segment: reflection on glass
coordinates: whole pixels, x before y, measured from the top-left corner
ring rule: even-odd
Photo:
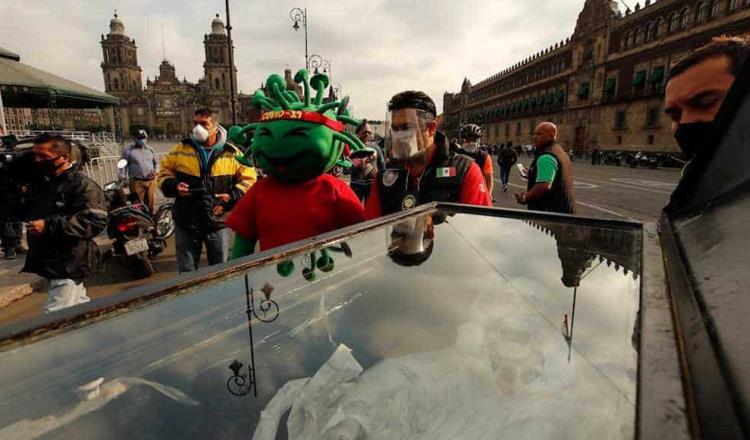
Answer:
[[[346,240],[249,271],[155,303],[150,306],[0,353],[0,438],[167,438],[327,438],[418,439],[633,438],[637,353],[630,340],[638,308],[638,285],[631,273],[640,274],[640,230],[603,228],[470,215],[434,213],[350,237]],[[569,324],[561,338],[561,319]]]

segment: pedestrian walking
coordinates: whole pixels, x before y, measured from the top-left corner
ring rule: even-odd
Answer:
[[[240,150],[227,140],[227,132],[214,117],[212,111],[204,108],[194,111],[193,129],[189,138],[183,140],[172,149],[163,160],[157,183],[166,197],[176,197],[173,213],[175,224],[175,240],[179,273],[197,270],[204,244],[209,266],[227,261],[229,256],[229,231],[226,227],[225,218],[239,200],[257,179],[255,169],[244,165],[234,158],[240,154]]]
[[[528,181],[527,192],[514,194],[518,203],[527,205],[530,210],[546,211],[571,214],[576,214],[576,205],[573,186],[572,165],[569,156],[557,141],[557,128],[552,122],[542,122],[536,128],[532,140],[535,151],[534,159],[531,166],[526,172]]]
[[[123,149],[122,158],[127,161],[127,166],[117,171],[120,178],[128,178],[131,191],[137,195],[141,202],[145,204],[149,209],[151,213],[154,213],[155,201],[157,186],[156,177],[158,170],[158,160],[155,152],[147,143],[148,136],[145,130],[137,130],[133,143]]]
[[[498,162],[500,169],[500,177],[504,192],[507,192],[509,181],[511,168],[515,165],[518,159],[518,156],[515,150],[510,146],[506,145],[502,146],[498,155]]]
[[[43,307],[47,313],[90,301],[82,281],[99,271],[101,258],[97,245],[92,239],[106,228],[107,218],[106,203],[104,193],[98,185],[78,170],[78,165],[71,162],[72,147],[70,142],[60,136],[42,134],[33,140],[34,166],[38,176],[30,179],[24,194],[25,202],[22,206],[23,216],[26,220],[28,251],[23,271],[36,274],[49,280],[48,298]]]

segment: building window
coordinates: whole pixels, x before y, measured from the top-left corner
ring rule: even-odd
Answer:
[[[624,130],[627,128],[626,115],[626,111],[622,110],[617,112],[615,116],[615,120],[614,129],[619,130]]]
[[[652,23],[650,23],[646,26],[645,37],[645,41],[648,42],[652,41],[654,38],[654,27]]]
[[[677,12],[673,12],[670,16],[669,28],[669,32],[674,32],[678,29],[680,21],[680,16]]]
[[[215,78],[215,89],[218,90],[220,89],[220,82],[219,78]]]
[[[648,135],[647,140],[647,144],[649,145],[653,145],[654,143],[654,135]]]
[[[617,145],[622,145],[622,137],[623,136],[619,135],[617,137]]]
[[[579,86],[579,88],[577,92],[577,97],[581,100],[585,100],[589,98],[590,92],[590,84],[588,83],[584,83]]]
[[[698,3],[697,8],[695,19],[696,24],[697,23],[701,23],[706,20],[707,6],[706,2],[702,1]]]
[[[663,35],[665,31],[666,22],[662,19],[658,18],[655,23],[656,36],[657,38]]]
[[[728,9],[731,11],[733,11],[737,9],[741,0],[730,0],[729,3]]]
[[[681,29],[687,29],[687,28],[689,24],[689,10],[690,9],[686,8],[682,11],[681,17],[680,24]]]
[[[615,77],[612,77],[607,79],[604,85],[604,94],[605,98],[610,98],[614,97],[616,92],[617,80]]]
[[[636,37],[635,44],[638,45],[642,44],[644,41],[644,33],[643,29],[639,28],[636,28]]]
[[[718,0],[712,0],[709,14],[709,18],[713,18],[717,17],[718,14],[719,4]]]
[[[520,122],[518,122],[516,126],[516,135],[521,135],[522,133],[522,127]]]
[[[114,90],[118,90],[119,88],[119,83],[117,78],[116,77],[113,81],[113,88]]]
[[[646,115],[646,120],[645,127],[659,127],[659,108],[655,106],[651,107],[648,107]]]
[[[646,73],[645,69],[637,72],[634,76],[632,82],[631,80],[631,84],[634,88],[639,89],[644,87],[646,80]]]

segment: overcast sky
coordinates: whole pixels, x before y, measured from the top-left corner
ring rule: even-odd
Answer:
[[[232,0],[232,20],[238,72],[238,89],[251,94],[270,73],[282,73],[287,66],[294,71],[304,66],[304,37],[302,29],[295,33],[289,15],[291,7],[307,7],[309,26],[309,51],[332,61],[333,82],[340,84],[345,94],[350,95],[354,116],[383,119],[387,100],[397,92],[408,89],[421,89],[433,98],[441,112],[443,91],[458,91],[465,75],[474,83],[572,34],[583,0],[348,0],[303,1],[299,0]],[[108,33],[112,10],[116,8],[129,36],[136,40],[144,84],[147,76],[153,78],[162,59],[162,26],[164,31],[167,58],[175,65],[179,77],[195,83],[203,74],[203,35],[210,32],[210,22],[218,11],[224,20],[224,0],[0,0],[2,23],[0,27],[0,46],[21,54],[21,61],[103,91],[100,36]]]

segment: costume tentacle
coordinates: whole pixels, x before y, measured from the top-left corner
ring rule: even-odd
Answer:
[[[366,147],[359,138],[358,138],[353,134],[346,132],[335,133],[334,138],[339,140],[343,143],[349,144],[351,149],[355,151],[363,149]]]
[[[295,83],[302,83],[304,92],[304,103],[305,107],[309,107],[311,104],[311,96],[310,87],[309,74],[306,70],[302,69],[296,73],[294,79]]]
[[[310,81],[311,86],[315,89],[317,93],[315,98],[314,105],[319,106],[321,105],[324,97],[324,93],[329,84],[329,80],[327,76],[323,74],[315,74]]]
[[[232,248],[232,259],[240,258],[254,253],[255,246],[256,240],[249,240],[237,234],[235,234],[234,242]]]
[[[321,106],[317,111],[319,113],[323,114],[328,111],[338,107],[342,104],[338,102],[331,102]]]

